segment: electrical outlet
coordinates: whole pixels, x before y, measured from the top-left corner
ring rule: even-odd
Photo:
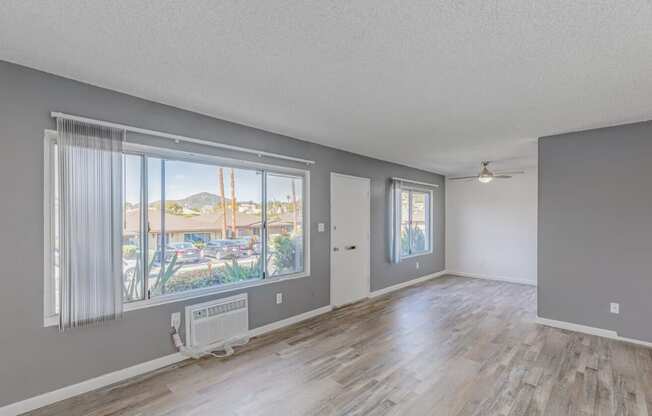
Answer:
[[[325,224],[323,223],[318,223],[318,232],[324,232],[325,230]]]
[[[419,269],[420,267],[420,266],[419,262],[416,262],[416,269]]]
[[[610,302],[610,312],[613,314],[619,314],[619,303],[612,302],[611,304]]]
[[[283,302],[283,294],[281,293],[277,293],[276,296],[276,304],[282,304]]]
[[[176,312],[176,313],[171,314],[171,327],[175,328],[178,332],[180,326],[181,320],[181,316],[180,312]]]

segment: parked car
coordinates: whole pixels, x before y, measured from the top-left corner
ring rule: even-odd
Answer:
[[[236,258],[240,257],[240,251],[238,242],[235,240],[211,240],[206,243],[204,250],[204,255],[206,256],[215,258],[219,260],[224,259],[229,259]]]
[[[176,262],[180,264],[183,263],[191,263],[200,261],[203,258],[201,250],[197,249],[191,242],[178,242],[166,244],[165,255],[166,262],[170,262],[176,254],[177,258]],[[160,250],[157,250],[154,255],[156,264],[160,264],[161,255]]]

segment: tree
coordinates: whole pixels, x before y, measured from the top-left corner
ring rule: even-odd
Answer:
[[[165,204],[165,211],[167,214],[176,215],[182,215],[183,213],[183,208],[179,203],[172,201],[166,201]]]
[[[231,196],[232,202],[231,200],[232,208],[232,234],[234,238],[237,236],[237,223],[236,219],[237,215],[237,205],[235,187],[235,173],[233,168],[231,168],[230,176],[231,180]]]
[[[296,249],[295,241],[290,236],[281,234],[273,237],[271,247],[272,263],[275,269],[275,274],[281,274],[287,271],[291,271],[295,269]]]
[[[293,221],[293,231],[295,234],[298,230],[297,229],[298,218],[297,207],[297,202],[295,185],[295,181],[293,178],[291,182],[292,190],[292,199]]]
[[[226,205],[224,185],[224,177],[223,168],[220,167],[218,170],[219,182],[220,200],[219,204],[221,207],[221,217],[222,221],[221,227],[222,239],[226,239],[227,220]]]

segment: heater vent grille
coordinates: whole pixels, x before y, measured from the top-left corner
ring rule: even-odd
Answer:
[[[212,301],[186,307],[187,326],[186,327],[186,338],[189,347],[201,347],[219,343],[238,336],[245,335],[248,331],[248,298],[247,294],[241,294],[232,297],[219,299]]]

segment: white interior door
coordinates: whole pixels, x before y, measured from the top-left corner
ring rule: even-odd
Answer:
[[[335,306],[345,305],[369,296],[370,286],[370,182],[369,178],[363,178],[331,173],[331,303]]]

